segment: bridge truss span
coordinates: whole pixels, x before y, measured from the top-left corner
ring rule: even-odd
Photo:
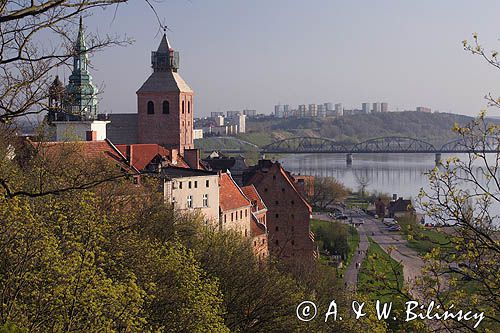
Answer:
[[[290,138],[277,141],[263,147],[261,152],[272,153],[347,153],[351,151],[351,147],[347,146],[343,143],[339,143],[331,139],[314,137],[297,137],[293,138]]]
[[[406,137],[390,136],[392,137],[383,137],[366,140],[357,144],[352,147],[352,153],[434,153],[438,150],[431,144],[422,140]]]

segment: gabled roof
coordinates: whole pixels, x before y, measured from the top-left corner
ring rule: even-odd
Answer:
[[[98,140],[96,141],[84,141],[62,142],[37,142],[27,141],[35,148],[43,151],[48,154],[62,154],[66,148],[69,149],[80,150],[79,154],[84,159],[92,160],[103,157],[111,160],[117,163],[125,170],[132,173],[140,173],[135,167],[129,165],[129,163],[124,155],[109,140]]]
[[[250,200],[246,197],[239,187],[228,173],[221,173],[219,177],[219,188],[220,208],[223,212],[244,207],[250,206],[251,204]]]
[[[153,72],[136,93],[161,92],[185,92],[192,93],[192,90],[177,72],[167,71],[163,72]]]
[[[180,155],[176,156],[175,161],[172,161],[172,154],[171,150],[167,149],[160,145],[156,144],[133,144],[127,145],[119,144],[121,145],[116,145],[117,149],[125,156],[134,167],[139,170],[144,170],[156,157],[160,156],[161,158],[168,159],[170,163],[174,164],[180,167],[190,168]]]
[[[250,171],[245,174],[243,178],[245,184],[258,184],[269,174],[277,174],[281,175],[289,186],[296,194],[307,208],[311,214],[312,210],[312,207],[304,197],[299,189],[295,185],[294,179],[283,168],[280,163],[267,160],[260,160],[258,165],[254,166]]]
[[[251,230],[250,228],[250,231],[251,237],[254,237],[266,234],[267,232],[267,228],[265,225],[258,221],[258,220],[252,212]]]
[[[241,187],[241,189],[245,195],[252,203],[253,204],[255,201],[256,205],[256,209],[252,206],[252,211],[260,211],[266,209],[267,211],[267,208],[257,191],[253,184],[252,184],[245,186]]]

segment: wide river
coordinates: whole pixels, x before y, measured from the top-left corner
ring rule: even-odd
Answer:
[[[390,195],[395,194],[399,197],[416,198],[421,188],[427,189],[428,180],[425,173],[435,167],[435,154],[395,154],[354,154],[352,164],[347,166],[345,154],[299,154],[283,156],[280,160],[285,169],[295,174],[309,175],[335,178],[351,189],[358,190],[360,181],[368,182],[367,190],[386,193]],[[443,154],[443,160],[452,155]]]
[[[309,175],[325,177],[334,177],[348,187],[358,191],[360,180],[368,183],[367,190],[385,193],[391,195],[395,194],[400,197],[416,199],[421,188],[427,191],[429,190],[428,177],[424,174],[435,167],[435,154],[354,154],[352,164],[347,166],[345,154],[297,154],[283,156],[280,160],[285,169],[295,174]],[[493,216],[494,224],[500,227],[500,202],[493,200],[492,205],[489,210]],[[474,167],[475,178],[482,182],[486,179],[477,165],[483,163],[479,163]],[[493,166],[496,157],[493,153],[488,158],[488,163]],[[467,160],[467,155],[463,154],[455,155],[462,160]],[[451,154],[442,154],[442,160],[452,156]],[[458,172],[462,178],[466,175],[462,172]],[[500,171],[496,177],[500,179]],[[500,193],[496,190],[496,196]],[[421,210],[416,206],[417,211]]]

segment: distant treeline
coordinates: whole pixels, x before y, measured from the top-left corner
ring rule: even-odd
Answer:
[[[472,117],[462,115],[446,113],[435,113],[413,112],[399,112],[377,113],[346,116],[334,118],[293,118],[269,120],[250,120],[247,126],[249,131],[262,132],[268,132],[278,131],[289,132],[291,136],[316,136],[325,137],[344,142],[358,142],[372,138],[388,136],[402,136],[422,139],[431,143],[444,143],[457,137],[452,130],[454,123],[463,125],[471,121]],[[499,122],[499,120],[492,119],[493,122]]]

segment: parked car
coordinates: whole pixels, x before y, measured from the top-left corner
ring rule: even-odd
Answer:
[[[398,225],[394,225],[390,227],[389,226],[388,231],[401,231],[401,227]]]
[[[384,224],[389,225],[396,225],[397,223],[397,221],[395,219],[391,218],[384,218],[383,221]]]

